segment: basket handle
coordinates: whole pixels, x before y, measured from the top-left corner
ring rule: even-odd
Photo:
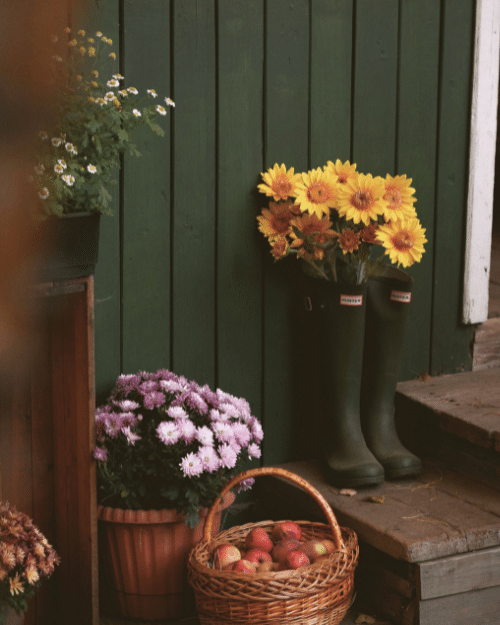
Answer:
[[[330,506],[326,500],[314,487],[301,477],[291,472],[281,468],[275,467],[263,467],[248,470],[237,475],[227,482],[220,493],[220,497],[224,497],[231,489],[239,483],[250,478],[265,475],[269,475],[283,478],[298,485],[315,499],[324,513],[330,527],[333,533],[335,545],[340,551],[345,549],[341,534],[341,531],[335,516]],[[209,542],[212,536],[212,529],[214,518],[220,503],[220,499],[218,496],[211,506],[207,515],[204,528],[203,541]]]

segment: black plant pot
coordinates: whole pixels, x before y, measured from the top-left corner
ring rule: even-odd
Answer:
[[[36,279],[40,282],[69,280],[93,275],[98,258],[100,213],[74,213],[55,218],[51,218],[42,223],[40,227],[40,239],[48,248],[42,258]]]

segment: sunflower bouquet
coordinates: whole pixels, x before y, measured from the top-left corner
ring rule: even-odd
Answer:
[[[380,177],[356,172],[356,165],[338,160],[334,163],[329,160],[324,167],[303,173],[294,174],[294,167],[287,170],[284,164],[277,164],[262,175],[263,183],[258,185],[259,191],[272,199],[258,217],[259,229],[268,240],[272,256],[278,260],[293,254],[302,260],[307,273],[316,277],[336,282],[360,284],[372,276],[382,275],[386,266],[381,257],[388,255],[391,263],[408,267],[420,261],[427,241],[414,207],[416,190],[411,187],[412,180],[405,175]],[[378,258],[372,258],[372,251],[375,244],[385,249]]]
[[[54,571],[56,565],[60,562],[59,557],[41,532],[27,515],[18,511],[7,502],[0,502],[0,613],[3,606],[8,605],[17,611],[22,612],[27,610],[27,600],[33,596],[44,578],[48,578]]]

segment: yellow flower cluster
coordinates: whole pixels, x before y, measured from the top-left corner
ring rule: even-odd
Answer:
[[[327,262],[331,265],[337,251],[347,261],[354,265],[366,264],[373,244],[378,244],[383,246],[392,263],[408,267],[421,260],[426,240],[415,210],[415,189],[411,187],[412,180],[405,175],[380,177],[356,172],[356,165],[338,160],[334,163],[329,160],[324,167],[296,174],[293,167],[287,170],[284,164],[277,165],[261,174],[263,183],[258,185],[259,191],[272,199],[269,204],[258,217],[259,229],[269,241],[274,259],[280,259],[294,253],[314,266],[323,277],[327,277],[324,266]]]

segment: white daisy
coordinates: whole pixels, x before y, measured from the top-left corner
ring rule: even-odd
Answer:
[[[65,169],[67,168],[67,166],[66,162],[62,159],[58,159],[58,164],[61,165],[62,168]]]
[[[107,86],[110,88],[114,88],[119,86],[119,83],[117,79],[112,79],[107,82]]]
[[[110,101],[114,100],[115,96],[116,95],[112,92],[107,92],[105,95],[105,99],[106,101]]]
[[[64,167],[58,163],[54,166],[54,170],[56,174],[62,174],[64,171]]]
[[[169,106],[175,107],[175,103],[168,97],[166,97],[165,100],[166,104]]]
[[[103,36],[102,32],[98,31],[97,30],[96,35],[97,37],[101,37]]]
[[[167,114],[166,110],[163,106],[159,105],[157,105],[156,108],[157,112],[161,114],[161,115],[165,115]]]
[[[54,147],[58,147],[61,145],[62,141],[59,137],[55,137],[51,139],[51,142]]]
[[[35,174],[41,175],[45,170],[45,168],[43,164],[40,164],[34,167]]]
[[[119,90],[118,93],[123,97],[128,97],[128,93],[126,89],[122,89],[124,90]]]
[[[44,200],[48,198],[49,196],[49,192],[47,188],[45,187],[41,189],[38,194],[41,199]]]
[[[72,175],[68,174],[64,174],[62,177],[62,178],[66,183],[69,186],[73,186],[75,179]]]
[[[149,89],[148,88],[147,93],[151,95],[152,95],[155,99],[158,95],[154,89]]]
[[[113,78],[117,80],[123,80],[124,78],[125,77],[118,73],[113,75]]]
[[[127,91],[133,94],[136,95],[138,94],[138,90],[137,89],[133,87],[130,87],[126,90],[129,90]]]
[[[89,164],[88,166],[87,164],[87,170],[90,172],[88,173],[95,174],[97,172],[97,168],[93,165]]]
[[[77,154],[77,151],[75,147],[72,143],[67,142],[65,145],[66,150],[71,153],[75,155]]]
[[[133,109],[133,114],[137,117],[138,117],[142,116],[141,112],[137,109]]]

